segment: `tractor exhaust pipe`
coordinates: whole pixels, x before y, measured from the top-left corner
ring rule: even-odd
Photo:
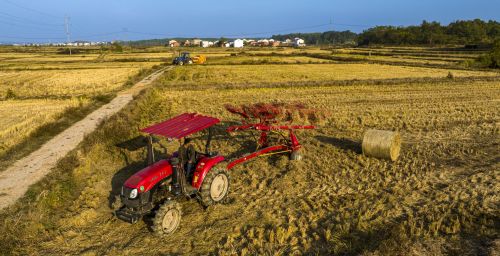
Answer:
[[[152,136],[148,136],[147,141],[147,164],[148,166],[153,164],[155,161],[153,146]]]
[[[172,167],[173,174],[173,178],[172,183],[174,187],[174,194],[181,193],[186,194],[186,180],[184,170],[182,167],[178,158],[175,157],[170,160],[170,163]]]
[[[213,133],[213,129],[211,126],[208,130],[208,136],[206,144],[205,152],[208,156],[210,153],[210,146],[212,138]]]

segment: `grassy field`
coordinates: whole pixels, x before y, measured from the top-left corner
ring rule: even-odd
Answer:
[[[498,196],[500,119],[497,112],[500,96],[500,79],[495,71],[476,71],[357,63],[309,64],[244,64],[251,59],[264,60],[269,57],[227,56],[213,61],[234,60],[235,64],[179,67],[163,75],[154,88],[139,96],[133,104],[100,126],[99,130],[88,137],[78,150],[67,156],[47,178],[31,188],[27,196],[18,203],[0,214],[1,245],[0,254],[79,254],[94,255],[109,254],[132,255],[142,254],[299,255],[305,254],[382,255],[474,255],[491,253],[499,249]],[[243,104],[257,102],[302,102],[322,112],[325,118],[315,122],[319,129],[299,132],[298,136],[305,148],[305,159],[301,162],[289,162],[285,155],[258,159],[232,170],[231,200],[226,204],[203,209],[196,201],[182,202],[183,216],[180,231],[167,238],[154,237],[143,221],[133,226],[113,218],[108,202],[127,177],[144,167],[145,149],[130,151],[115,146],[139,135],[137,129],[184,112],[198,112],[219,117],[223,120],[213,142],[214,149],[230,157],[246,153],[255,144],[250,135],[228,137],[223,128],[227,123],[239,120],[224,110],[223,104]],[[361,154],[360,144],[363,133],[368,128],[399,130],[404,138],[401,158],[395,163],[366,157]],[[309,59],[285,56],[273,56],[272,60],[283,62]],[[338,81],[358,81],[341,87]],[[445,78],[451,70],[454,79]]]

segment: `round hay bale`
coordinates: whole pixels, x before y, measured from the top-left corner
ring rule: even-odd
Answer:
[[[367,156],[379,158],[386,159],[394,161],[399,157],[401,145],[401,138],[399,132],[380,130],[370,129],[365,132],[362,144],[362,150],[363,154]]]

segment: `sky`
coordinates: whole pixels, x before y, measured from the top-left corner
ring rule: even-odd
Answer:
[[[283,0],[191,0],[187,1],[175,0],[62,0],[0,0],[0,42],[66,42],[65,17],[69,17],[68,21],[71,40],[107,41],[116,40],[133,40],[157,38],[188,37],[226,37],[235,38],[268,37],[274,34],[284,34],[292,32],[321,32],[334,30],[339,31],[350,30],[356,32],[378,25],[391,25],[395,26],[418,25],[424,20],[435,21],[447,24],[456,20],[474,19],[493,20],[500,21],[500,0],[415,0],[411,1],[399,0]]]

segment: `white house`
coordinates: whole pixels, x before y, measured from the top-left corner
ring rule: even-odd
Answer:
[[[244,46],[244,41],[240,39],[236,39],[235,41],[234,39],[233,46],[235,48],[243,48]]]
[[[210,43],[212,42],[206,41],[202,41],[200,46],[204,48],[210,47],[211,46]],[[213,43],[212,44],[213,46]]]
[[[305,46],[305,41],[303,39],[299,38],[295,38],[294,41],[294,46],[299,47]]]
[[[196,38],[192,40],[192,45],[195,46],[201,46],[201,44],[202,40],[198,38]]]

